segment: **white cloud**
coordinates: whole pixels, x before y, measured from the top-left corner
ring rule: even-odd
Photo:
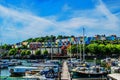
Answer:
[[[112,14],[109,10],[101,0],[99,0],[99,5],[95,5],[97,6],[93,9],[86,10],[82,10],[76,11],[71,8],[69,7],[71,6],[65,5],[63,8],[63,10],[67,10],[71,9],[71,11],[73,14],[69,16],[72,16],[72,18],[66,20],[60,21],[56,21],[56,18],[59,16],[48,16],[43,18],[43,17],[33,15],[33,14],[25,12],[21,12],[10,8],[5,7],[1,5],[0,6],[0,18],[2,18],[3,22],[0,23],[0,24],[2,28],[2,37],[4,37],[3,40],[5,39],[7,41],[6,39],[10,40],[14,40],[19,41],[19,39],[22,40],[32,37],[44,36],[49,35],[56,35],[60,34],[69,35],[82,35],[82,30],[80,31],[75,31],[80,29],[84,26],[88,31],[85,32],[89,35],[87,36],[98,34],[108,34],[113,33],[117,34],[120,28],[119,29],[120,24],[120,20],[116,15]],[[17,23],[21,23],[22,24],[19,28]]]
[[[15,37],[19,35],[19,37],[23,38],[27,38],[36,36],[40,35],[39,36],[43,35],[47,34],[46,35],[50,33],[45,32],[43,32],[47,29],[45,28],[50,26],[55,28],[55,24],[51,21],[41,17],[38,17],[28,13],[22,13],[16,10],[15,10],[8,8],[5,7],[0,5],[0,13],[1,13],[0,17],[2,17],[3,22],[1,24],[2,29],[1,32],[2,30],[2,35],[3,37],[7,37],[12,39],[17,38]],[[18,26],[17,24],[18,22],[22,24],[21,28],[20,29],[16,26]]]
[[[70,10],[72,8],[67,4],[65,4],[62,9],[64,11]]]

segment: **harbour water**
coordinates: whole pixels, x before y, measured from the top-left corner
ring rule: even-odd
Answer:
[[[7,68],[5,69],[1,69],[1,76],[10,76],[9,69]]]
[[[13,68],[11,67],[5,69],[1,69],[0,80],[26,80],[21,77],[10,77],[9,68]]]
[[[10,66],[7,68],[1,69],[0,72],[0,80],[25,80],[27,79],[23,79],[22,77],[10,77],[10,74],[9,69],[12,68],[17,67],[15,66]],[[18,60],[22,62],[22,66],[29,66],[31,64],[26,62],[28,61],[26,60]]]

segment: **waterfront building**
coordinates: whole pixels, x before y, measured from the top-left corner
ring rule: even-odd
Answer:
[[[41,47],[42,44],[39,42],[32,42],[29,44],[29,48],[32,50],[35,50]]]
[[[116,40],[117,39],[116,35],[111,35],[106,37],[108,41],[109,40]]]

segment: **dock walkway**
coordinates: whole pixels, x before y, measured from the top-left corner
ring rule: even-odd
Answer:
[[[61,76],[61,80],[71,80],[70,74],[68,68],[67,62],[65,61],[64,60],[63,64]]]

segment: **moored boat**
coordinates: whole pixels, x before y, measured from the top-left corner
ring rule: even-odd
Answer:
[[[8,63],[6,61],[0,60],[0,69],[7,68],[8,68]]]
[[[38,63],[34,63],[30,66],[37,67],[38,67],[39,72],[41,75],[45,75],[46,78],[49,79],[47,78],[52,78],[53,79],[58,78],[60,73],[59,74],[60,70],[60,66],[59,61],[54,60],[53,62],[53,60],[51,61],[51,60],[44,63],[42,63],[36,64]],[[27,72],[30,73],[31,76],[31,73],[34,73],[31,71]]]
[[[72,73],[73,78],[74,76],[84,78],[93,78],[106,77],[108,73],[103,67],[97,66],[93,66],[88,68],[86,67],[77,67],[76,69],[72,69],[72,72],[71,70]]]
[[[9,70],[11,74],[11,76],[24,76],[26,71],[35,70],[38,68],[36,67],[29,67],[21,66],[17,66],[13,68],[10,68]]]
[[[25,73],[25,76],[22,77],[26,79],[29,80],[46,80],[48,79],[44,76],[46,75],[42,75],[40,74],[40,70],[39,69],[37,70],[26,71]]]
[[[13,59],[9,61],[8,64],[10,66],[14,66],[23,64],[21,62],[15,59]]]
[[[7,68],[8,68],[8,64],[6,63],[0,62],[0,69]]]

